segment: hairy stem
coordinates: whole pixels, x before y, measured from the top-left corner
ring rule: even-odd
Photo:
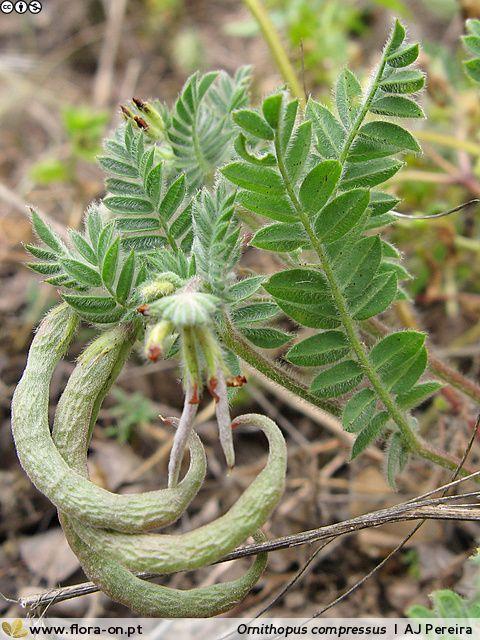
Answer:
[[[224,343],[231,351],[266,377],[275,383],[291,392],[315,406],[336,416],[340,416],[341,410],[337,403],[323,400],[311,393],[306,385],[297,379],[287,371],[277,365],[253,348],[249,342],[236,330],[227,316],[225,315],[222,319],[221,337]]]

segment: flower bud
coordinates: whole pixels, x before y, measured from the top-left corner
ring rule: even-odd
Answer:
[[[145,355],[150,361],[155,362],[163,355],[167,341],[171,337],[174,326],[168,321],[162,320],[148,329],[145,341]]]

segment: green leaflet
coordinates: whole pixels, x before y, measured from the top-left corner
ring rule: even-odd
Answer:
[[[388,412],[384,411],[376,414],[370,422],[359,433],[353,445],[352,449],[351,458],[352,460],[365,450],[368,446],[374,442],[381,433],[389,418]]]
[[[251,296],[258,291],[265,281],[265,276],[253,276],[239,281],[230,287],[229,292],[230,297],[236,302],[239,302]]]
[[[332,113],[327,107],[310,98],[307,104],[306,111],[306,116],[311,120],[316,142],[316,148],[322,158],[330,159],[339,157],[345,140],[346,134],[345,130]]]
[[[286,354],[286,359],[294,365],[306,367],[319,366],[334,362],[344,357],[350,350],[347,338],[343,332],[339,331],[326,331],[305,339],[293,346]]]
[[[374,413],[376,400],[374,391],[369,388],[364,388],[352,396],[346,403],[344,408],[342,421],[344,427],[347,432],[355,433],[361,431],[371,420]]]
[[[358,113],[362,91],[359,81],[353,73],[348,69],[344,69],[341,73],[337,81],[335,89],[335,100],[338,113],[342,122],[347,129],[352,126]]]
[[[462,41],[466,49],[475,56],[475,57],[463,63],[466,74],[476,83],[480,83],[480,20],[476,19],[470,19],[466,21],[467,32],[468,31],[470,35],[462,36]]]
[[[402,94],[410,94],[420,91],[424,86],[425,82],[425,78],[424,74],[417,70],[406,70],[393,73],[380,83],[380,87],[385,93]]]
[[[253,166],[245,162],[235,162],[228,165],[222,169],[223,175],[229,180],[238,186],[257,193],[271,196],[284,194],[284,189],[282,181],[279,174],[275,171],[267,167],[259,166]]]
[[[279,348],[292,340],[292,334],[286,333],[277,329],[266,327],[262,327],[258,328],[246,328],[242,329],[242,334],[251,342],[256,346],[260,348],[271,349]]]
[[[315,377],[310,387],[311,391],[321,397],[335,397],[343,395],[357,386],[363,378],[363,371],[359,364],[352,360],[346,360],[327,369],[322,372]]]
[[[300,202],[308,213],[313,216],[325,205],[330,197],[333,193],[340,177],[341,171],[341,167],[340,163],[334,160],[327,160],[315,166],[305,177],[300,187],[299,194]]]
[[[403,118],[424,118],[425,115],[421,107],[413,100],[404,96],[398,95],[386,96],[375,100],[370,107],[370,111],[375,114]]]
[[[248,327],[249,324],[261,322],[274,318],[279,312],[278,306],[274,303],[270,302],[258,302],[236,308],[232,314],[232,320],[238,327]]]
[[[266,140],[273,140],[274,135],[271,127],[262,117],[252,110],[242,109],[234,112],[232,116],[235,123],[251,135]]]
[[[369,194],[367,190],[356,189],[343,193],[329,203],[318,215],[315,221],[314,226],[315,232],[320,241],[327,243],[333,242],[340,239],[352,229],[359,221],[363,215],[369,203]]]
[[[256,232],[250,242],[251,245],[261,249],[278,252],[290,252],[303,247],[304,248],[309,246],[309,240],[304,229],[300,223],[282,223],[278,222],[262,228]]]
[[[274,220],[282,222],[296,222],[296,217],[295,212],[291,204],[285,196],[271,196],[248,191],[239,191],[236,198],[237,202],[248,210],[254,213],[268,218]]]

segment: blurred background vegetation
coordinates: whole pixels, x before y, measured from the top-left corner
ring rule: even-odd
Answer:
[[[82,579],[75,561],[64,546],[52,507],[31,487],[17,466],[9,431],[8,406],[22,369],[33,328],[56,295],[22,265],[25,255],[21,244],[31,239],[27,202],[62,225],[79,227],[87,203],[103,194],[102,175],[95,161],[104,134],[120,120],[119,105],[136,95],[172,101],[191,71],[220,68],[233,72],[241,64],[253,64],[254,94],[261,97],[283,82],[255,20],[240,0],[86,0],[79,3],[45,0],[40,15],[0,15],[0,404],[3,414],[0,424],[0,592],[15,594]],[[267,0],[263,1],[279,33],[304,90],[329,103],[332,84],[342,66],[349,64],[365,82],[396,14],[408,25],[411,37],[424,45],[420,61],[429,78],[421,101],[428,119],[416,125],[425,155],[409,159],[407,168],[390,181],[390,190],[403,200],[398,209],[410,213],[432,214],[480,196],[480,90],[464,75],[461,62],[466,56],[459,41],[467,17],[480,17],[480,0]],[[349,517],[431,489],[445,479],[444,474],[417,460],[400,483],[400,493],[394,497],[383,481],[379,457],[373,453],[348,466],[348,447],[334,419],[310,411],[252,377],[238,398],[238,408],[260,409],[276,417],[290,438],[291,452],[288,493],[272,524],[272,535],[282,535]],[[408,286],[415,308],[405,304],[385,320],[395,326],[417,326],[430,330],[437,351],[477,381],[480,373],[480,236],[478,206],[473,205],[459,215],[433,220],[401,220],[390,234],[406,255],[406,265],[414,277]],[[96,481],[112,489],[151,488],[164,480],[171,435],[155,420],[158,413],[175,413],[182,395],[170,362],[147,366],[138,358],[131,363],[105,407],[93,446],[92,474]],[[350,600],[331,611],[331,615],[401,615],[411,603],[428,603],[428,594],[435,588],[451,586],[471,596],[476,569],[463,561],[474,548],[479,532],[471,523],[428,524],[406,550]],[[340,539],[319,555],[310,575],[277,605],[279,615],[307,615],[366,572],[393,547],[407,530],[398,525],[361,533],[347,544]],[[202,434],[209,446],[211,485],[195,503],[190,524],[200,524],[223,511],[251,479],[262,462],[263,448],[255,439],[242,435],[239,472],[225,480],[215,443],[212,411],[204,406]],[[418,416],[422,433],[452,450],[463,451],[478,408],[447,387],[435,400],[422,408]],[[305,560],[308,549],[275,553],[260,592],[243,603],[239,616],[264,602]],[[56,615],[110,615],[113,606],[98,594],[55,606]],[[58,370],[51,393],[54,404],[73,365],[67,362]],[[245,259],[261,271],[271,271],[275,265],[249,249]],[[185,587],[206,577],[201,571],[198,578],[173,576],[171,583]],[[84,342],[92,333],[87,326],[80,337]],[[14,610],[0,599],[0,611]]]

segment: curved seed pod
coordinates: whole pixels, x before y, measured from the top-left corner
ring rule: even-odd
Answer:
[[[230,609],[243,599],[260,577],[266,565],[267,554],[259,554],[250,569],[239,579],[217,585],[185,591],[159,586],[142,580],[133,575],[120,564],[95,551],[78,536],[75,530],[83,526],[64,514],[60,514],[60,520],[68,541],[81,563],[87,575],[109,596],[141,614],[165,617],[206,617],[220,614]],[[105,377],[111,384],[116,377],[125,359],[129,343],[125,328],[117,327],[109,332],[109,339],[105,341],[102,335],[84,352],[70,380],[75,382],[67,385],[58,407],[53,434],[54,441],[62,444],[62,453],[69,464],[82,475],[87,475],[86,452],[89,442],[88,425],[95,420],[100,398],[105,396]],[[81,392],[78,383],[85,371],[89,371],[88,394]],[[72,420],[70,395],[79,402],[77,420]],[[79,446],[65,446],[72,444],[75,432],[83,444],[83,449]],[[266,538],[260,531],[254,534],[255,541],[261,541]]]
[[[65,303],[52,310],[42,322],[32,343],[24,373],[15,391],[12,403],[12,430],[20,462],[31,480],[60,510],[89,524],[121,531],[140,531],[159,526],[177,518],[200,487],[204,477],[206,465],[203,447],[198,439],[192,441],[190,468],[182,482],[174,489],[166,489],[135,495],[117,495],[102,489],[69,467],[57,449],[51,437],[48,418],[49,384],[55,367],[66,351],[73,337],[78,321],[76,315]],[[104,396],[98,392],[96,405]],[[84,396],[79,386],[75,391]]]
[[[243,600],[264,571],[267,561],[267,553],[259,554],[250,568],[241,578],[229,582],[188,590],[175,589],[155,584],[139,579],[119,564],[100,553],[94,551],[79,538],[69,523],[62,516],[61,521],[70,545],[78,557],[87,576],[106,594],[114,600],[128,607],[140,615],[157,617],[178,618],[210,617],[226,612]],[[265,536],[259,532],[254,537],[257,542],[265,541]]]
[[[284,439],[277,425],[267,417],[255,414],[249,414],[236,419],[235,423],[253,426],[263,431],[269,441],[269,456],[265,467],[226,514],[207,524],[187,533],[173,535],[157,534],[144,534],[130,535],[95,529],[79,523],[73,523],[77,533],[90,548],[101,550],[102,555],[108,555],[130,570],[137,571],[147,570],[163,573],[195,569],[214,562],[246,540],[251,535],[267,520],[283,493],[286,468],[286,447]]]

